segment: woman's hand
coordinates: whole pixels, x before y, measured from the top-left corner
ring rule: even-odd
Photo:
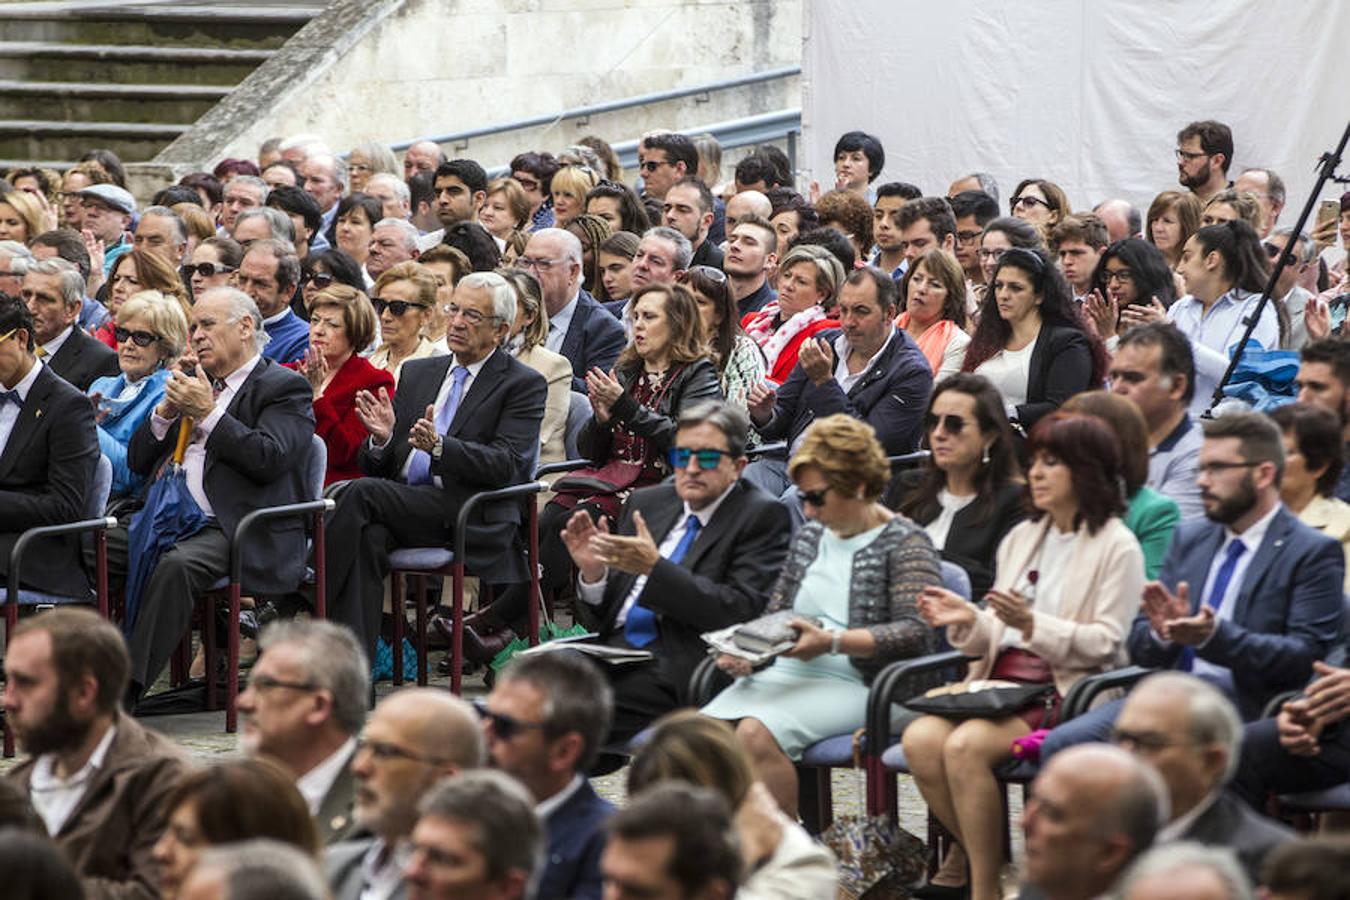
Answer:
[[[719,669],[734,678],[746,677],[753,673],[753,669],[749,660],[729,654],[723,653],[716,658],[716,664]]]
[[[306,350],[301,367],[314,392],[316,399],[322,395],[322,389],[330,371],[324,354],[319,350],[311,346]]]
[[[1319,340],[1328,336],[1331,329],[1329,304],[1314,296],[1309,299],[1305,307],[1304,314],[1305,327],[1310,340]]]
[[[1133,326],[1167,321],[1167,310],[1156,296],[1152,296],[1149,304],[1136,303],[1127,305],[1120,310],[1120,326],[1127,329]]]
[[[976,617],[976,610],[974,606],[954,592],[938,586],[928,586],[921,591],[917,601],[919,611],[928,624],[934,627],[952,626],[969,626],[974,624]]]
[[[805,662],[829,652],[833,641],[833,635],[821,627],[806,619],[797,616],[789,625],[798,630],[799,634],[796,644],[789,650],[781,654],[786,657],[800,660]]]
[[[594,415],[601,424],[608,422],[611,417],[612,406],[623,393],[623,387],[613,375],[612,371],[607,373],[598,367],[593,367],[586,375],[588,394]]]
[[[1311,236],[1319,254],[1335,244],[1338,234],[1338,220],[1334,218],[1324,222],[1313,229]]]
[[[1029,603],[1019,592],[1013,590],[1005,591],[991,590],[986,595],[987,608],[1001,621],[1009,627],[1016,628],[1021,631],[1024,639],[1030,639],[1034,626],[1034,616]]]
[[[1099,289],[1094,289],[1084,302],[1085,319],[1088,325],[1096,329],[1097,336],[1104,340],[1116,334],[1118,324],[1120,320],[1120,311],[1117,303],[1114,299],[1103,295]]]

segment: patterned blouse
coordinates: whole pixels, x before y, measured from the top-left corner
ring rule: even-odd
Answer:
[[[767,369],[763,353],[753,339],[742,333],[738,333],[720,379],[723,393],[727,401],[745,409],[748,404],[748,395],[751,387],[763,381],[766,375]]]

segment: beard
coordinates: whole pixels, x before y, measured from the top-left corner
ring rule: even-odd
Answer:
[[[1178,180],[1181,185],[1189,189],[1193,190],[1202,186],[1207,183],[1209,176],[1208,168],[1194,175],[1189,174],[1183,170],[1179,170],[1179,176]]]
[[[1218,498],[1206,491],[1202,491],[1202,500],[1215,500],[1214,508],[1206,507],[1205,512],[1207,518],[1214,522],[1226,525],[1230,525],[1248,512],[1256,505],[1257,497],[1255,486],[1250,471],[1232,495],[1224,498]]]
[[[50,713],[40,721],[31,726],[26,727],[14,722],[16,738],[25,751],[34,756],[66,750],[82,741],[89,731],[90,722],[77,720],[70,711],[68,699],[63,694]]]

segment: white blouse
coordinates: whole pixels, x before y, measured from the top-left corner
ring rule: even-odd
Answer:
[[[944,487],[939,493],[937,498],[941,508],[938,516],[924,528],[936,549],[943,549],[956,514],[974,501],[975,495],[959,497],[952,494]]]
[[[974,370],[974,374],[981,375],[989,379],[1002,395],[1009,418],[1016,418],[1016,407],[1027,402],[1030,362],[1037,342],[1033,340],[1020,350],[1015,351],[1004,349],[981,364]]]

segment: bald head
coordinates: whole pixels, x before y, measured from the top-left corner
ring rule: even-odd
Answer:
[[[477,714],[467,702],[446,691],[435,688],[405,688],[386,697],[372,713],[372,723],[378,716],[392,725],[407,742],[404,746],[420,753],[440,759],[460,770],[482,767],[486,761],[486,746]]]
[[[772,204],[765,194],[752,190],[738,192],[726,202],[726,231],[729,235],[739,221],[749,215],[757,216],[766,220],[770,219],[772,215]]]
[[[1129,201],[1119,198],[1114,198],[1102,202],[1094,209],[1094,213],[1106,224],[1109,238],[1111,242],[1138,235],[1142,227],[1140,212]]]

